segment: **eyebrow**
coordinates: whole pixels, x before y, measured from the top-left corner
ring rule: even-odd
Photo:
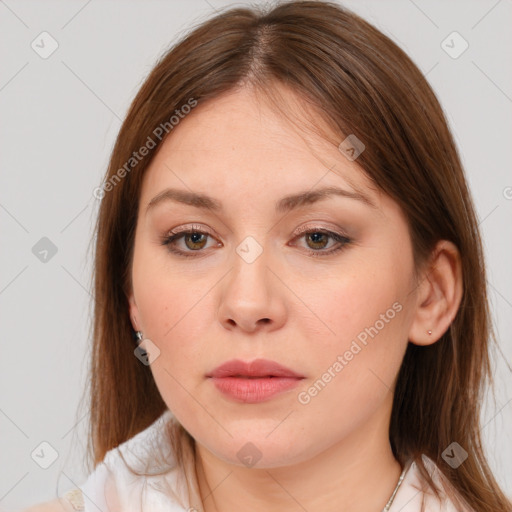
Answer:
[[[372,208],[378,209],[374,202],[367,196],[361,192],[350,191],[331,186],[311,191],[305,191],[286,196],[277,201],[275,207],[276,213],[285,213],[333,196],[338,196],[360,201]],[[163,202],[172,201],[192,206],[198,208],[214,212],[221,212],[223,209],[220,201],[207,195],[178,189],[167,188],[154,197],[148,204],[146,208],[146,214],[157,205]]]

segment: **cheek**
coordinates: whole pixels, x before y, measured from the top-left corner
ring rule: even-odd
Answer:
[[[297,294],[307,306],[306,317],[310,326],[316,325],[318,333],[322,333],[323,343],[327,346],[335,347],[353,338],[380,320],[383,314],[386,327],[398,314],[393,304],[401,299],[399,278],[386,271],[377,272],[369,266],[359,266],[353,271],[346,271],[337,276],[323,278],[302,287]],[[383,326],[380,321],[377,326],[381,331]]]
[[[193,414],[193,402],[188,394],[196,395],[194,386],[197,386],[197,375],[204,361],[204,357],[198,340],[202,339],[197,333],[205,319],[204,302],[199,300],[204,294],[193,281],[181,279],[174,273],[163,271],[156,265],[145,264],[143,258],[134,261],[134,288],[136,293],[137,305],[145,336],[158,347],[159,355],[151,364],[150,368],[157,387],[166,405],[173,411],[185,411],[181,414]]]
[[[363,303],[357,304],[355,300],[329,322],[334,333],[319,339],[315,344],[314,376],[319,377],[330,386],[354,390],[355,395],[376,386],[392,387],[394,378],[399,369],[407,342],[404,318],[404,306],[398,301],[384,300],[381,305]]]
[[[310,358],[312,371],[308,380],[297,394],[298,417],[308,418],[304,425],[304,436],[315,436],[317,431],[322,431],[325,437],[324,442],[328,444],[331,439],[345,436],[362,427],[376,411],[382,410],[383,404],[392,401],[395,378],[400,368],[407,343],[404,333],[404,309],[402,303],[383,296],[380,301],[369,301],[367,296],[361,295],[349,300],[343,296],[337,296],[339,307],[329,306],[339,313],[331,316],[330,326],[336,332],[336,336],[331,335],[319,340]]]
[[[139,313],[144,326],[145,336],[160,344],[167,340],[176,340],[176,332],[185,342],[187,337],[193,339],[194,324],[190,319],[194,314],[194,310],[201,309],[200,301],[205,292],[205,282],[199,278],[193,279],[188,278],[170,267],[170,258],[165,256],[165,248],[142,249],[135,255],[133,267],[133,284]]]
[[[203,373],[207,371],[208,356],[205,352],[201,328],[206,320],[204,305],[200,308],[197,297],[193,292],[184,294],[160,281],[152,290],[151,295],[145,303],[144,318],[148,326],[148,337],[157,345],[160,351],[159,357],[151,364],[150,368],[157,387],[166,405],[181,418],[192,418],[198,415],[197,402],[190,398],[200,396],[200,388],[203,378]]]
[[[303,331],[314,331],[318,326],[314,351],[313,376],[320,379],[318,385],[327,400],[341,401],[346,405],[353,400],[363,403],[366,394],[385,394],[392,387],[407,345],[407,305],[404,301],[406,284],[399,275],[386,268],[382,259],[379,270],[369,266],[352,274],[348,273],[341,279],[329,280],[322,289],[322,293],[314,292],[308,298],[312,310],[320,312],[318,316],[304,321]],[[324,393],[323,388],[330,388],[329,392]]]
[[[201,344],[204,340],[205,324],[212,321],[213,306],[206,293],[212,285],[205,282],[207,278],[197,277],[193,279],[168,268],[169,263],[165,260],[162,265],[154,255],[142,250],[134,259],[133,272],[133,281],[139,315],[144,328],[144,336],[152,341],[160,351],[160,356],[150,365],[158,385],[162,384],[165,391],[164,398],[170,394],[169,389],[181,389],[179,383],[191,382],[191,378],[204,369],[205,354]]]

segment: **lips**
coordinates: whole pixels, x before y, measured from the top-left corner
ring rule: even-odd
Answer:
[[[246,404],[255,404],[267,401],[299,385],[300,380],[306,378],[290,369],[285,367],[274,361],[263,359],[258,359],[251,362],[246,362],[239,360],[231,360],[221,365],[208,374],[209,379],[224,396],[233,401]]]
[[[226,362],[216,368],[210,373],[206,375],[207,377],[220,378],[228,377],[255,378],[283,377],[301,379],[305,377],[274,361],[263,359],[257,359],[250,362],[245,362],[241,360],[235,359]]]

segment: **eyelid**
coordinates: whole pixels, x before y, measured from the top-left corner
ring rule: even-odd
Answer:
[[[194,231],[204,232],[214,237],[215,237],[214,233],[207,227],[203,225],[195,224],[186,224],[166,231],[166,236],[171,235],[178,234],[183,232],[187,232]]]
[[[293,234],[294,238],[295,237],[305,234],[314,230],[322,232],[332,232],[338,235],[343,237],[350,238],[348,234],[344,230],[339,227],[330,225],[324,226],[326,225],[314,224],[309,224],[299,227]],[[316,222],[321,222],[320,220]]]

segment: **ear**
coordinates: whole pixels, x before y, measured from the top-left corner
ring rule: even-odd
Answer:
[[[141,330],[140,325],[138,321],[139,313],[138,308],[135,301],[133,290],[129,293],[128,297],[129,307],[129,312],[133,329],[137,331]]]
[[[463,292],[462,269],[459,250],[452,242],[441,240],[437,244],[433,252],[429,263],[421,276],[417,292],[417,300],[416,309],[409,333],[409,341],[417,345],[429,345],[435,343],[446,332],[456,315],[461,301]],[[431,331],[430,336],[427,331]]]

